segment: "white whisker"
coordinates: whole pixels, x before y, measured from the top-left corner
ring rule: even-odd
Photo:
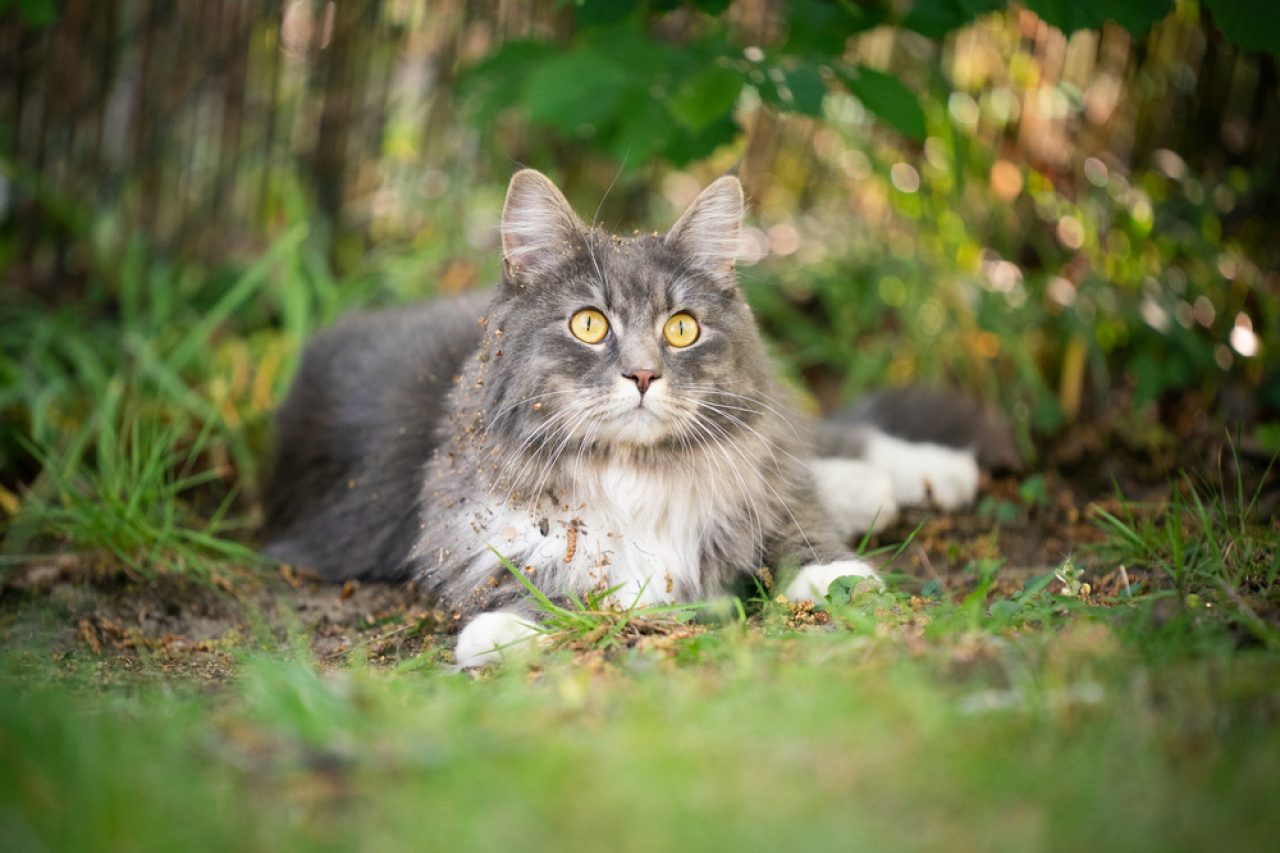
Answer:
[[[773,495],[783,510],[787,513],[813,557],[817,560],[817,553],[802,526],[790,508],[787,502],[769,482],[767,477],[759,477],[760,483],[766,487]],[[726,441],[725,446],[738,455],[744,464],[750,466],[750,461],[722,427],[707,420],[706,425],[717,431]]]
[[[492,417],[482,432],[482,437],[487,436],[499,419],[506,413],[527,403],[531,404],[550,397],[571,394],[581,394],[581,389],[561,389],[524,397],[503,407]]]

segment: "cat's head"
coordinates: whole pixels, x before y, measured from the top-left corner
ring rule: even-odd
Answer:
[[[502,217],[503,281],[489,315],[494,348],[503,354],[491,364],[487,405],[498,413],[494,426],[509,441],[546,454],[576,450],[586,444],[607,449],[621,445],[686,447],[721,442],[746,430],[768,411],[770,373],[753,318],[738,287],[734,266],[744,210],[742,187],[735,177],[722,177],[706,188],[665,235],[652,234],[621,238],[584,225],[549,178],[532,169],[516,173],[510,184]]]

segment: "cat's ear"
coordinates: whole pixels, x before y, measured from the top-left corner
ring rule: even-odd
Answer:
[[[550,179],[534,169],[524,169],[514,174],[509,185],[504,205],[501,224],[504,271],[512,281],[530,269],[544,264],[560,253],[564,252],[567,245],[575,245],[584,228],[563,195]]]
[[[723,176],[704,189],[665,236],[665,243],[707,270],[718,273],[731,273],[738,253],[744,209],[744,198],[741,184],[735,176]]]

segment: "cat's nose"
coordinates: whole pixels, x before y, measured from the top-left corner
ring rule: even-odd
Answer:
[[[637,370],[630,373],[623,373],[624,377],[635,382],[642,396],[646,393],[652,381],[661,377],[658,374],[650,370]]]

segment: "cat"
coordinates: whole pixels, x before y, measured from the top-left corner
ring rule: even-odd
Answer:
[[[492,295],[444,299],[410,308],[349,315],[311,341],[277,420],[275,468],[264,498],[271,557],[312,568],[326,578],[412,578],[451,612],[460,633],[454,655],[459,668],[489,663],[539,632],[527,591],[498,558],[504,556],[550,597],[613,589],[611,601],[620,606],[696,601],[720,595],[762,565],[781,571],[781,589],[792,599],[820,598],[837,577],[877,575],[846,544],[854,533],[890,522],[901,504],[931,501],[947,509],[972,501],[980,478],[974,448],[905,440],[878,429],[873,418],[814,426],[787,404],[735,275],[744,208],[743,188],[734,176],[722,177],[706,187],[668,232],[622,239],[583,224],[549,178],[529,168],[512,176],[502,215],[503,275]],[[813,447],[841,454],[817,459]]]

